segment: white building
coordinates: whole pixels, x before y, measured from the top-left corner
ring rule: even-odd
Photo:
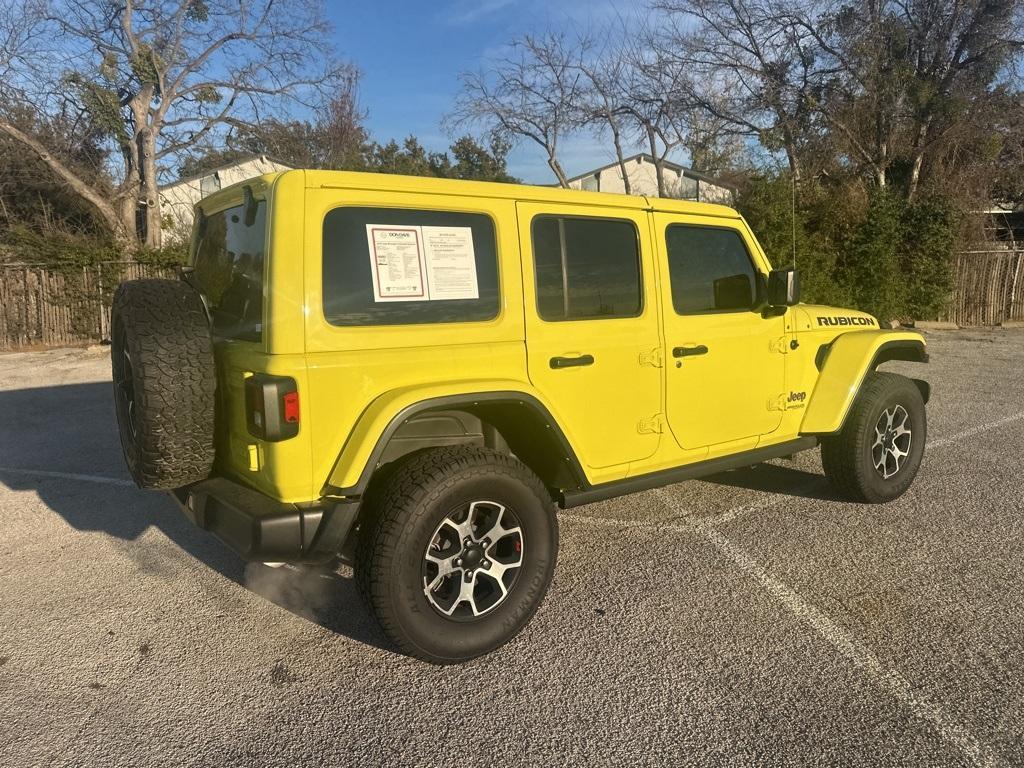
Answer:
[[[189,237],[193,221],[193,206],[204,197],[232,184],[261,175],[290,169],[292,167],[262,155],[254,155],[208,171],[201,175],[185,178],[160,187],[161,212],[165,222],[164,235],[169,240],[181,240]]]
[[[662,164],[667,196],[672,198],[732,205],[734,189],[729,185],[673,162],[665,160]],[[613,162],[569,179],[570,188],[592,191],[626,193],[619,162]],[[625,159],[631,194],[658,197],[658,188],[655,162],[651,155],[641,153]]]

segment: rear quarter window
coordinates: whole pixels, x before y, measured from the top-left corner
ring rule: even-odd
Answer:
[[[495,228],[490,216],[478,213],[369,207],[340,207],[327,212],[323,225],[323,312],[328,323],[339,326],[392,325],[486,321],[498,316],[500,304]],[[447,270],[446,285],[438,278],[433,286],[429,282],[434,267],[425,263],[428,241],[443,229],[450,232],[457,241],[456,269]],[[404,252],[382,245],[381,253],[370,253],[374,238],[385,239],[391,233],[407,242]],[[387,261],[406,257],[406,263],[390,270]],[[465,261],[471,243],[472,270]],[[417,253],[421,261],[418,268],[413,263]]]

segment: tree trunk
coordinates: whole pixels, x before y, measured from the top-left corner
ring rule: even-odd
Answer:
[[[922,121],[918,128],[918,131],[913,144],[914,150],[914,154],[907,194],[908,200],[913,200],[916,194],[919,185],[924,153],[923,147],[928,131],[929,125],[929,121]]]
[[[656,135],[652,126],[647,125],[646,128],[651,156],[655,166],[658,194],[659,197],[665,197],[665,191],[663,167],[662,163],[657,154]]]
[[[613,142],[617,160],[622,177],[624,190],[624,194],[631,194],[631,187],[621,144],[620,132],[619,128],[614,119],[609,119],[609,123],[613,138]]]
[[[133,229],[125,228],[114,206],[50,153],[43,144],[6,121],[0,120],[0,131],[23,146],[45,164],[54,175],[63,185],[89,205],[107,228],[117,244],[122,247],[133,251],[137,245]]]
[[[553,152],[549,152],[548,163],[549,166],[556,176],[560,187],[567,189],[569,188],[568,180],[558,160]]]
[[[131,232],[137,244],[138,241],[137,211],[138,209],[138,185],[136,183],[130,185],[128,189],[123,189],[117,203],[117,212],[120,223],[123,229],[127,232]]]
[[[156,164],[155,132],[148,127],[140,137],[141,151],[142,156],[140,166],[142,174],[142,204],[144,208],[145,232],[145,247],[158,250],[162,244],[162,223]]]

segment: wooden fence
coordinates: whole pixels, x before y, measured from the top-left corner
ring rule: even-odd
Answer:
[[[37,346],[62,346],[107,340],[110,335],[110,304],[115,288],[123,280],[145,277],[171,277],[175,270],[130,262],[103,262],[91,266],[54,268],[27,264],[0,264],[0,350]]]
[[[1008,321],[1024,321],[1024,250],[979,250],[961,252],[955,255],[953,264],[955,291],[944,319],[962,326],[984,326],[998,325]]]
[[[145,277],[172,277],[175,270],[130,262],[104,262],[92,266],[57,268],[25,264],[0,264],[0,348],[5,350],[36,346],[62,346],[107,340],[110,335],[110,304],[115,287],[123,280]],[[997,325],[1007,321],[1024,321],[1024,250],[961,251],[954,258],[955,291],[944,319],[965,326]]]

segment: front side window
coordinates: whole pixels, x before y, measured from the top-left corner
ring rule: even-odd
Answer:
[[[500,301],[495,226],[489,215],[474,213],[370,207],[340,207],[327,212],[323,225],[323,310],[328,323],[339,326],[392,325],[486,321],[498,316]]]
[[[673,303],[676,313],[684,315],[709,312],[742,311],[753,309],[757,295],[757,273],[740,234],[733,229],[673,224],[666,227],[665,236]]]
[[[638,237],[635,225],[627,220],[572,217],[540,216],[533,220],[532,231],[538,315],[548,321],[634,317],[641,313],[642,303]]]
[[[221,336],[259,342],[262,337],[263,311],[263,291],[266,227],[266,201],[261,200],[252,202],[248,215],[244,204],[200,218],[193,276],[209,307],[214,333]]]

